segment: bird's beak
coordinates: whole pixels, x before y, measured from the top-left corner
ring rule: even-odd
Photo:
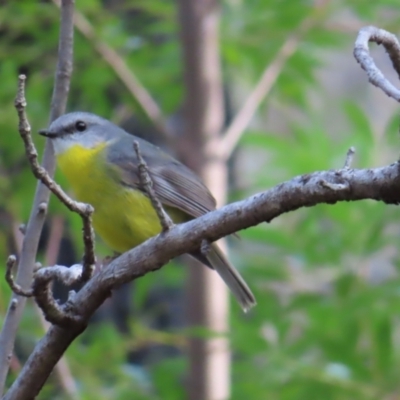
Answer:
[[[54,132],[52,132],[46,129],[43,129],[38,132],[38,133],[43,136],[48,137],[46,138],[52,139],[57,137],[57,134]]]

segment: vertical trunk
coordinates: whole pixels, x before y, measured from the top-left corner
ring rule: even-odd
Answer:
[[[219,55],[218,32],[219,14],[217,0],[179,0],[179,11],[183,49],[184,75],[186,91],[185,112],[185,132],[179,143],[179,152],[183,161],[201,176],[217,200],[218,205],[222,205],[226,199],[227,177],[227,168],[224,161],[216,157],[215,145],[222,129],[224,116],[223,93]],[[229,343],[224,337],[206,340],[192,339],[189,348],[189,399],[194,400],[221,400],[229,398],[230,360]],[[193,261],[194,265],[190,268],[187,292],[187,305],[188,321],[191,326],[202,326],[214,332],[226,332],[228,328],[228,294],[225,285],[216,273]]]

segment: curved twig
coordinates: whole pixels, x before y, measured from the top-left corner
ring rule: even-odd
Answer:
[[[400,79],[400,45],[396,36],[382,29],[377,28],[373,26],[367,26],[360,30],[356,41],[353,54],[359,64],[366,71],[370,83],[384,91],[389,96],[400,102],[400,90],[390,83],[376,65],[369,51],[369,42],[374,42],[378,44],[382,44],[385,48],[392,62],[394,68]]]
[[[12,270],[16,263],[16,258],[14,255],[10,255],[7,260],[6,265],[6,275],[5,277],[8,284],[13,292],[14,293],[23,297],[32,297],[33,293],[32,289],[26,290],[16,283],[12,274]]]
[[[61,266],[57,265],[49,267],[45,267],[40,269],[35,273],[34,280],[32,287],[32,293],[37,303],[42,310],[47,321],[60,326],[68,327],[74,324],[79,324],[83,322],[79,316],[68,313],[63,306],[59,305],[53,296],[51,283],[56,280],[58,280],[67,286],[69,286],[77,282],[81,281],[82,273],[82,265],[77,264],[70,267]]]

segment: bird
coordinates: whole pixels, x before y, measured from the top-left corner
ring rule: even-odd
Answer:
[[[65,114],[54,120],[47,129],[38,132],[51,141],[55,153],[57,165],[69,183],[75,198],[79,201],[91,204],[94,208],[93,219],[94,230],[111,250],[122,254],[161,232],[161,223],[141,182],[138,156],[134,150],[134,141],[138,143],[141,155],[146,164],[155,194],[174,223],[182,223],[201,216],[216,208],[216,201],[208,189],[193,171],[158,147],[145,140],[130,134],[110,121],[91,113],[78,111]],[[212,243],[207,253],[198,250],[189,254],[218,273],[233,294],[244,311],[249,311],[257,302],[251,290],[234,266],[229,262],[216,243]]]

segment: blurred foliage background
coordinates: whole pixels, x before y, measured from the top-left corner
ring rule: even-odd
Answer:
[[[247,316],[233,303],[230,336],[233,354],[232,399],[270,399],[289,400],[312,399],[400,399],[398,372],[400,360],[400,302],[399,255],[396,246],[400,232],[400,212],[396,207],[365,201],[302,209],[241,233],[242,241],[231,241],[231,257],[255,292],[259,305]],[[273,89],[245,133],[231,161],[231,202],[306,172],[343,167],[348,146],[356,146],[355,168],[365,168],[388,164],[398,159],[399,137],[399,118],[396,104],[368,84],[366,77],[352,57],[352,48],[359,28],[372,24],[399,34],[400,10],[393,0],[375,2],[356,0],[307,1],[271,0],[226,0],[221,2],[221,50],[226,96],[226,120],[230,120],[288,36],[307,19],[311,20],[294,55],[287,61]],[[67,351],[66,358],[73,380],[70,393],[54,375],[41,394],[41,399],[185,399],[186,335],[182,313],[183,290],[185,273],[178,261],[121,289],[99,310],[88,330]],[[17,119],[13,105],[19,72],[27,73],[28,112],[34,132],[47,125],[57,51],[59,11],[51,1],[1,1],[0,14],[0,258],[19,251],[21,235],[17,227],[27,220],[36,183],[29,170],[17,129]],[[169,117],[172,129],[179,129],[183,89],[176,3],[170,0],[77,0],[76,8],[92,25],[96,38],[117,50]],[[157,135],[130,94],[104,59],[97,53],[93,42],[76,30],[74,71],[68,110],[86,110],[109,118],[137,134],[157,142]],[[80,259],[80,219],[74,217],[53,199],[39,254],[40,262],[70,264]],[[38,339],[43,335],[43,324],[33,303],[29,303],[19,332],[10,383]],[[11,295],[9,287],[0,279],[0,323]],[[382,71],[394,80],[395,76],[381,49],[372,49]],[[34,137],[39,149],[43,149],[43,139]],[[97,248],[100,254],[108,254],[99,242]],[[66,296],[61,288],[55,288],[59,297]],[[56,179],[64,185],[62,175]]]

